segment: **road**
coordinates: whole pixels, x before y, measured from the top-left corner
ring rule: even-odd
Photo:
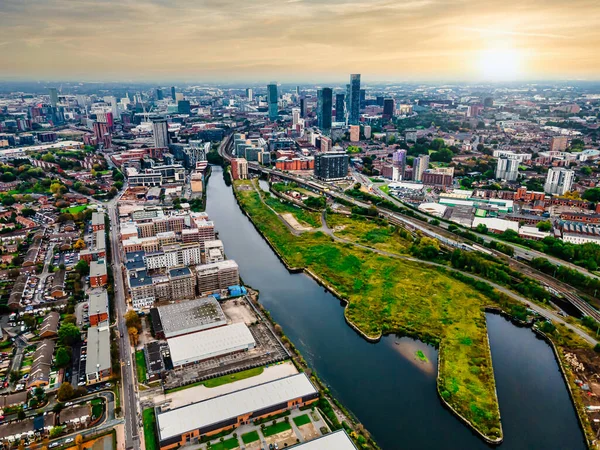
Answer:
[[[138,424],[142,416],[138,412],[137,382],[135,371],[135,362],[132,358],[132,352],[126,327],[124,316],[127,311],[127,303],[124,295],[125,291],[121,269],[122,265],[119,234],[119,224],[117,206],[120,195],[116,197],[106,204],[111,226],[110,233],[110,239],[114,285],[114,298],[115,310],[117,315],[116,324],[119,335],[119,345],[122,367],[123,407],[124,405],[126,449],[133,448],[137,450],[141,448],[139,428]]]

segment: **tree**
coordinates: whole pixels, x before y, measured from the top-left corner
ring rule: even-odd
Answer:
[[[585,191],[582,196],[583,199],[592,202],[596,203],[600,201],[600,188],[592,188]]]
[[[86,245],[83,239],[78,239],[74,245],[73,246],[74,249],[76,250],[80,250],[85,249]]]
[[[133,346],[137,346],[138,342],[138,329],[132,326],[128,328],[128,332],[131,342]]]
[[[74,324],[68,323],[63,323],[58,330],[58,334],[59,340],[63,345],[67,346],[71,346],[80,340],[81,336],[79,329]]]
[[[452,151],[446,148],[443,148],[438,151],[433,152],[431,155],[430,160],[434,162],[444,162],[448,163],[451,162],[454,155]]]
[[[74,442],[77,447],[78,450],[80,450],[82,449],[83,437],[81,434],[77,434]]]
[[[67,401],[72,398],[74,397],[75,392],[73,386],[68,382],[63,382],[59,388],[57,395],[58,400],[62,402]]]
[[[56,195],[57,193],[58,195],[61,191],[62,185],[58,182],[53,182],[50,186],[50,192]]]
[[[61,346],[58,349],[55,356],[55,365],[60,368],[63,368],[68,366],[71,360],[71,356],[67,348]]]
[[[134,310],[129,310],[124,316],[127,328],[134,328],[139,332],[142,328],[141,319],[138,315]]]
[[[588,176],[592,174],[592,170],[591,167],[587,166],[585,166],[580,169],[582,170],[580,170],[583,175]]]
[[[539,231],[548,232],[552,230],[552,223],[549,221],[541,221],[536,224],[536,226]]]
[[[20,408],[17,414],[17,419],[20,421],[25,419],[26,417],[26,415],[25,411],[21,408]]]
[[[90,272],[90,268],[88,262],[82,259],[78,261],[74,268],[80,275],[81,276],[88,276]]]

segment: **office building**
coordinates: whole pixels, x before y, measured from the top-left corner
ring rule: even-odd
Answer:
[[[252,102],[253,100],[253,89],[251,88],[247,88],[246,91],[246,96],[248,101]]]
[[[413,163],[413,181],[422,181],[423,172],[428,169],[429,165],[429,155],[420,155],[419,157],[415,157]]]
[[[550,151],[561,151],[561,152],[566,150],[568,146],[568,137],[566,136],[554,136],[551,138],[550,145]]]
[[[376,98],[376,102],[377,106],[379,106],[383,107],[384,105],[384,97],[382,96],[377,96]]]
[[[325,133],[329,133],[331,129],[332,117],[332,88],[322,88],[317,91],[317,104],[318,126],[321,131]]]
[[[330,153],[322,153],[315,155],[314,174],[318,178],[324,180],[337,180],[346,178],[348,173],[348,155],[344,152],[332,152]]]
[[[160,101],[164,99],[164,95],[162,89],[158,88],[156,90],[156,98],[159,102]]]
[[[154,144],[155,148],[168,148],[169,144],[168,125],[167,119],[156,118],[152,120],[152,124],[154,140]]]
[[[190,115],[191,113],[191,105],[189,100],[179,100],[177,104],[179,114],[185,114]]]
[[[321,136],[320,140],[321,146],[320,145],[321,152],[327,152],[331,151],[332,147],[332,142],[331,138],[325,136]]]
[[[365,125],[363,129],[363,134],[364,132],[365,139],[370,139],[372,135],[372,129],[370,125]]]
[[[349,127],[350,133],[350,141],[353,142],[359,142],[360,140],[360,126],[358,125],[352,125]]]
[[[55,88],[50,88],[48,89],[49,93],[50,103],[52,107],[56,107],[58,103],[58,96],[57,89]]]
[[[344,122],[345,112],[344,104],[345,100],[345,95],[342,93],[338,93],[335,97],[335,121],[338,122]]]
[[[245,423],[251,418],[254,420],[271,415],[275,415],[294,408],[302,407],[317,401],[319,394],[305,373],[299,373],[201,401],[162,412],[156,412],[156,425],[160,449],[167,450],[178,448],[196,441],[202,436],[218,434],[225,430],[232,430]],[[316,448],[334,448],[326,446]]]
[[[385,120],[388,120],[394,117],[394,100],[391,98],[385,98],[384,101],[382,118]]]
[[[497,159],[496,176],[497,179],[508,181],[516,181],[518,177],[518,169],[520,161],[517,159],[510,158],[510,157],[503,156]]]
[[[366,90],[364,89],[360,89],[359,94],[359,106],[360,110],[364,109],[365,108],[366,100]]]
[[[171,97],[174,102],[176,99],[176,90],[174,86],[172,86],[171,89]]]
[[[349,124],[353,125],[357,125],[359,123],[360,111],[359,113],[360,101],[360,74],[352,74],[350,77],[350,87],[349,110]]]
[[[278,88],[276,83],[273,82],[267,85],[267,96],[268,112],[268,116],[269,120],[274,121],[278,118]]]
[[[292,126],[294,127],[299,123],[300,117],[300,108],[292,108]]]
[[[301,97],[299,102],[300,106],[300,116],[301,118],[305,118],[306,114],[306,101],[305,97]]]
[[[553,167],[549,169],[544,187],[544,192],[548,194],[563,195],[571,190],[574,177],[574,171],[560,167]]]
[[[231,175],[234,180],[244,179],[248,179],[248,164],[246,158],[234,158],[231,162]]]

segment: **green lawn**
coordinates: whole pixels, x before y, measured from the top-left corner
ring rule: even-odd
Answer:
[[[383,185],[385,186],[379,186],[379,189],[383,192],[389,195],[389,186],[387,185]]]
[[[85,205],[79,205],[63,209],[60,211],[63,213],[77,214],[82,212],[87,209],[88,205],[87,204]]]
[[[350,244],[336,242],[322,232],[311,232],[296,236],[292,235],[270,210],[263,205],[255,191],[245,190],[236,192],[241,205],[248,213],[258,228],[269,240],[291,267],[308,268],[349,302],[345,312],[346,317],[367,335],[375,338],[383,334],[398,332],[415,337],[439,347],[440,357],[438,385],[441,395],[478,430],[492,438],[500,437],[500,420],[483,307],[494,302],[470,286],[439,270],[419,263],[386,257]],[[361,220],[346,224],[346,238],[369,239],[369,246],[391,246],[405,251],[408,241],[394,236],[395,231],[386,226],[372,225]],[[333,218],[339,221],[354,220]],[[367,230],[362,237],[361,230]]]
[[[306,210],[287,202],[283,202],[279,199],[270,197],[265,195],[264,199],[267,204],[276,211],[281,214],[287,213],[291,213],[301,224],[316,228],[321,226],[320,218],[320,214],[318,213]]]
[[[251,431],[251,432],[243,434],[241,436],[243,443],[247,445],[253,442],[259,441],[260,439],[259,435],[257,431]]]
[[[293,418],[294,424],[298,427],[311,423],[311,420],[307,413],[303,415],[299,416]]]
[[[230,450],[234,449],[239,448],[239,443],[237,439],[238,438],[232,438],[228,439],[223,441],[224,442],[219,442],[215,444],[212,444],[209,448],[212,450]]]
[[[276,434],[286,431],[291,430],[291,426],[288,422],[284,421],[277,423],[273,425],[268,426],[263,429],[262,428],[262,432],[265,437],[269,437]]]
[[[156,420],[155,413],[153,408],[149,408],[144,410],[142,415],[143,419],[144,436],[145,444],[145,450],[159,450],[157,441],[156,428]]]
[[[208,388],[212,388],[237,381],[249,378],[262,374],[264,370],[264,367],[257,367],[259,368],[254,368],[232,374],[210,379],[205,381],[202,381],[179,387],[167,390],[166,392],[170,393],[179,391],[193,387],[203,385]]]
[[[98,418],[102,416],[104,409],[104,401],[100,399],[95,399],[91,401],[92,409],[92,415],[96,418]]]
[[[143,383],[145,382],[147,377],[146,366],[145,355],[143,350],[139,350],[135,352],[136,365],[137,371],[138,382]]]

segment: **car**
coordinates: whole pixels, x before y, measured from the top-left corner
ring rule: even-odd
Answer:
[[[69,402],[65,403],[65,405],[66,407],[74,405],[73,404],[73,402]]]
[[[130,366],[131,365],[130,361],[127,361],[127,366]]]
[[[78,386],[85,386],[86,384],[86,382],[84,381],[82,381],[78,383]]]
[[[105,387],[109,388],[113,386],[112,385],[111,383],[107,383],[106,382]]]
[[[67,438],[65,441],[65,443],[69,443],[74,442],[74,438]]]
[[[49,448],[54,448],[59,446],[61,444],[58,442],[53,442],[55,443],[51,443],[49,446]]]

